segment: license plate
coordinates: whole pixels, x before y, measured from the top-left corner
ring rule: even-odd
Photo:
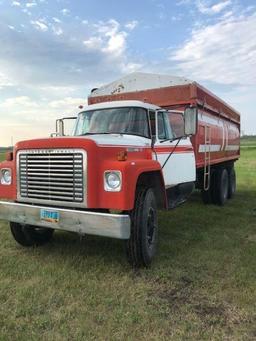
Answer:
[[[40,214],[40,218],[43,222],[44,221],[52,223],[58,223],[59,221],[60,216],[59,212],[47,210],[45,209],[41,209]]]

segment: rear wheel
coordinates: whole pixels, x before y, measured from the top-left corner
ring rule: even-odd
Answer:
[[[212,197],[210,189],[206,191],[207,190],[202,189],[201,192],[202,199],[204,204],[211,204],[212,202]]]
[[[226,202],[228,198],[229,184],[229,179],[228,172],[226,168],[220,168],[216,170],[216,183],[214,189],[213,199],[214,203],[219,204],[217,205],[223,206]]]
[[[210,186],[208,190],[201,189],[201,196],[204,203],[205,204],[213,204],[215,200],[214,199],[214,189],[216,185],[215,175],[215,171],[213,170],[212,169],[210,176]]]
[[[127,242],[126,247],[128,260],[131,265],[135,267],[139,267],[143,266],[146,267],[150,265],[156,253],[157,246],[158,232],[157,209],[156,199],[152,188],[139,188],[137,191],[135,206],[130,215],[131,219],[131,234],[130,238]]]
[[[230,168],[230,169],[228,173],[229,177],[229,184],[228,195],[228,199],[231,199],[234,195],[236,191],[236,175],[234,167]]]
[[[27,247],[43,245],[51,240],[54,230],[52,229],[37,227],[29,225],[23,225],[18,223],[12,222],[10,222],[10,226],[11,232],[15,240],[21,245]]]

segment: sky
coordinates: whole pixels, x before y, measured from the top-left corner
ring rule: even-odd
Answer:
[[[256,0],[179,0],[175,1],[165,0],[118,0],[99,1],[75,0],[30,0],[24,1],[0,0],[0,146],[6,146],[21,140],[49,136],[54,130],[56,118],[77,114],[79,105],[86,105],[88,95],[91,89],[113,81],[134,71],[149,72],[182,76],[198,82],[209,89],[230,104],[241,113],[242,129],[243,134],[256,134],[256,114],[255,109],[256,89]]]

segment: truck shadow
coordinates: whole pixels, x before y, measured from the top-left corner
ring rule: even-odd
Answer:
[[[96,266],[100,262],[106,264],[120,264],[124,265],[126,260],[125,257],[125,246],[124,241],[101,237],[88,235],[81,237],[75,234],[61,231],[56,231],[50,244],[46,246],[46,252],[51,254],[53,256],[64,255],[64,256],[68,262],[68,258],[72,259],[74,264],[77,262],[81,264],[81,262],[87,267],[91,265]]]
[[[212,205],[204,205],[201,200],[200,192],[196,191],[190,198],[189,202],[174,210],[159,213],[159,255],[154,263],[153,267],[166,264],[166,259],[170,262],[175,263],[175,258],[179,258],[182,252],[185,263],[186,253],[190,257],[190,250],[207,245],[214,247],[217,242],[222,239],[224,234],[232,236],[232,233],[237,232],[239,224],[245,224],[246,219],[250,220],[252,217],[256,217],[256,194],[248,191],[239,191],[234,199],[229,201],[224,207]],[[81,238],[75,234],[58,231],[56,231],[52,242],[48,245],[42,248],[43,252],[58,256],[61,255],[68,259],[69,258],[75,259],[86,267],[91,266],[95,266],[98,262],[124,268],[127,272],[125,248],[125,242],[120,240],[95,236],[86,236]],[[244,200],[244,198],[250,198],[253,200]]]

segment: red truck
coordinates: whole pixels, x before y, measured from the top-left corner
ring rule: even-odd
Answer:
[[[185,202],[195,188],[201,190],[203,202],[222,205],[235,194],[236,180],[234,164],[240,155],[240,114],[226,103],[198,84],[185,78],[141,73],[133,73],[108,85],[93,89],[88,99],[88,106],[82,109],[76,119],[73,134],[69,136],[64,135],[64,119],[57,120],[55,137],[18,142],[0,166],[0,218],[9,221],[12,234],[16,241],[23,246],[42,245],[50,240],[54,230],[66,230],[83,235],[88,234],[117,238],[125,240],[128,260],[133,266],[149,266],[157,250],[158,228],[157,213],[159,209],[172,209]]]

